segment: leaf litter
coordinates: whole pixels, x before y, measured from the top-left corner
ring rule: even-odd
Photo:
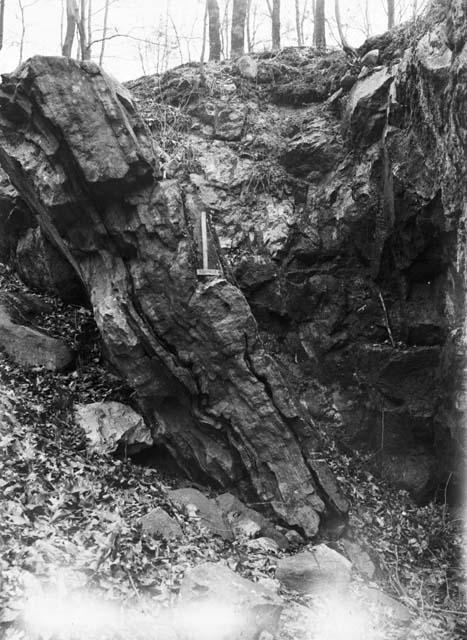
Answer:
[[[129,459],[108,455],[87,454],[85,435],[72,421],[72,404],[114,399],[134,405],[132,392],[104,365],[98,335],[89,309],[70,306],[48,296],[39,296],[51,305],[52,312],[38,317],[36,325],[54,336],[63,338],[79,353],[75,372],[53,373],[40,368],[22,369],[0,353],[0,539],[0,637],[10,640],[37,640],[24,624],[24,611],[38,593],[60,590],[78,611],[83,593],[108,605],[109,614],[105,633],[100,629],[98,637],[148,640],[164,624],[176,603],[181,580],[188,568],[203,562],[222,561],[245,577],[271,583],[278,558],[285,554],[249,545],[247,540],[225,541],[207,532],[199,519],[179,510],[166,495],[178,480],[149,466],[136,465]],[[418,507],[405,492],[391,488],[370,473],[364,455],[346,456],[329,440],[326,453],[332,469],[352,504],[347,534],[369,556],[377,571],[372,580],[355,570],[351,590],[357,602],[367,609],[365,590],[368,585],[377,587],[406,605],[414,617],[408,627],[376,611],[369,639],[448,640],[466,637],[465,576],[462,569],[463,519],[445,504],[433,502]],[[154,507],[162,507],[180,523],[185,534],[181,540],[165,541],[142,535],[139,519]],[[280,637],[284,640],[315,637],[313,627],[297,629],[300,618],[294,607],[319,607],[318,601],[282,590],[287,610]],[[0,289],[19,292],[26,289],[6,267],[0,273]],[[326,542],[345,555],[343,541]],[[86,630],[86,640],[98,639],[91,629]]]

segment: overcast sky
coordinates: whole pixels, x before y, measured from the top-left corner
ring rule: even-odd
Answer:
[[[113,75],[123,81],[160,70],[191,60],[199,60],[201,46],[204,0],[111,0],[108,35],[113,37],[107,41],[104,67]],[[6,0],[4,47],[0,53],[0,73],[13,71],[19,62],[22,26],[20,4],[24,6],[25,26],[23,60],[35,54],[59,55],[61,47],[62,0]],[[341,0],[343,21],[346,26],[348,38],[352,44],[359,45],[365,38],[365,0]],[[255,50],[269,49],[270,26],[266,0],[253,0],[255,11],[254,23],[255,39]],[[282,0],[282,45],[296,45],[294,9],[294,0]],[[385,0],[368,0],[371,33],[384,32],[386,23]],[[93,40],[101,38],[104,0],[92,0],[93,12]],[[333,0],[326,0],[329,19],[328,45],[336,45],[333,20]],[[403,17],[409,17],[412,0],[397,0]],[[306,20],[304,25],[305,43],[311,45],[312,29],[311,20]],[[96,43],[93,48],[93,58],[98,60],[100,43]],[[169,55],[164,54],[166,41],[165,34],[167,24]],[[226,0],[219,0],[222,15]],[[301,7],[306,0],[300,0]]]

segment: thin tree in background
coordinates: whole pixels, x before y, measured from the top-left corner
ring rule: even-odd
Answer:
[[[394,27],[395,23],[395,0],[387,0],[387,4],[388,26],[388,30],[392,29]]]
[[[76,24],[78,31],[80,47],[81,59],[84,60],[89,60],[91,57],[91,47],[87,37],[87,32],[86,19],[87,11],[86,0],[81,0],[81,9],[79,13],[79,17]]]
[[[322,50],[326,49],[326,30],[325,7],[325,0],[316,0],[315,5],[314,17],[314,21],[313,44],[317,49]]]
[[[252,0],[247,0],[246,23],[246,27],[247,49],[250,53],[253,49],[252,33],[251,24],[251,14]]]
[[[276,50],[280,49],[281,45],[281,33],[280,10],[281,6],[280,4],[280,0],[273,0],[271,5],[271,0],[267,0],[268,9],[271,19],[272,33],[272,50]]]
[[[26,29],[25,16],[25,8],[22,0],[18,0],[18,4],[20,13],[21,25],[21,33],[20,40],[19,55],[19,59],[18,64],[20,65],[22,63],[23,59],[24,45]]]
[[[297,43],[298,47],[303,46],[303,34],[301,21],[300,0],[295,0],[295,19],[297,39]]]
[[[220,24],[220,13],[217,0],[207,0],[207,8],[209,20],[209,60],[215,61],[219,61],[221,57],[221,47]]]
[[[341,18],[340,7],[340,0],[335,0],[335,18],[342,47],[345,52],[350,55],[355,56],[357,55],[356,52],[349,44],[344,31]]]
[[[76,28],[77,23],[79,19],[78,8],[75,0],[66,0],[66,31],[62,51],[62,55],[66,57],[71,57],[72,53],[72,49]]]
[[[102,26],[102,34],[101,51],[99,55],[99,63],[101,67],[104,60],[105,47],[105,43],[107,39],[107,31],[109,24],[109,4],[110,4],[109,0],[105,0],[104,13],[104,23]]]
[[[108,26],[109,4],[109,0],[105,1],[102,37],[101,48],[99,58],[99,65],[102,66],[104,57]]]
[[[207,26],[209,11],[209,1],[207,0],[205,5],[205,9],[203,17],[203,25],[202,46],[200,60],[200,66],[201,76],[204,77],[204,66],[205,54],[207,38]]]
[[[231,36],[231,57],[241,56],[244,52],[245,34],[246,13],[248,6],[248,0],[233,0]]]
[[[5,4],[5,0],[0,0],[0,50],[1,50],[3,46],[4,34],[4,22]]]

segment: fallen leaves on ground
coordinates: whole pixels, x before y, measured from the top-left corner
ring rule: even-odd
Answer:
[[[109,399],[132,403],[132,393],[117,377],[107,371],[101,357],[99,339],[89,311],[46,298],[53,306],[53,313],[38,317],[39,326],[64,339],[81,352],[76,371],[55,374],[38,368],[31,370],[21,369],[0,353],[0,458],[0,548],[0,636],[15,640],[31,640],[22,623],[24,609],[33,591],[64,588],[68,594],[88,593],[116,606],[125,620],[118,633],[122,637],[146,640],[144,622],[157,620],[175,603],[181,580],[188,568],[201,562],[222,560],[246,577],[271,583],[278,557],[284,552],[273,553],[248,546],[245,541],[226,542],[206,531],[199,521],[178,510],[167,498],[167,491],[175,481],[154,468],[111,456],[87,455],[84,434],[73,424],[71,409],[73,403]],[[334,473],[352,502],[348,534],[369,554],[378,571],[373,583],[400,600],[411,610],[415,620],[408,628],[386,618],[371,630],[371,640],[396,638],[446,640],[465,637],[467,615],[463,607],[461,566],[462,528],[444,504],[431,503],[422,507],[415,505],[405,492],[391,489],[367,471],[364,457],[344,457],[331,442],[326,452]],[[139,519],[157,505],[164,508],[183,525],[184,539],[166,542],[142,536]],[[288,608],[289,623],[284,623],[282,639],[314,638],[313,628],[293,629],[301,617]],[[356,573],[352,588],[354,600],[365,607],[364,588],[369,581]],[[4,289],[19,290],[22,286],[10,273],[2,271],[0,284]],[[283,592],[283,597],[295,607],[314,605],[307,597]],[[339,540],[333,546],[344,553]],[[119,638],[114,628],[109,638]]]

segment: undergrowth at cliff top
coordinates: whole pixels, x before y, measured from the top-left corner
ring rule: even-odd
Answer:
[[[141,620],[155,619],[175,603],[181,580],[187,568],[203,562],[222,560],[244,576],[255,580],[274,577],[277,560],[283,553],[252,551],[245,542],[226,542],[207,532],[199,520],[177,510],[167,497],[166,490],[174,480],[162,476],[156,469],[136,466],[128,460],[86,454],[84,435],[72,423],[70,408],[74,401],[89,402],[105,398],[128,400],[127,393],[115,377],[106,374],[95,344],[77,371],[65,374],[20,369],[0,353],[0,393],[9,400],[7,410],[13,420],[0,419],[0,548],[0,637],[10,640],[36,640],[24,626],[22,617],[29,593],[60,583],[67,594],[84,592],[139,612],[128,628],[113,629],[104,637],[149,640]],[[414,618],[409,627],[383,616],[375,622],[370,640],[410,639],[449,640],[465,637],[467,612],[462,603],[462,576],[460,567],[461,525],[443,504],[414,505],[405,492],[392,490],[365,470],[364,460],[342,456],[331,443],[326,453],[334,473],[352,502],[349,537],[367,551],[377,569],[373,584],[406,604]],[[139,518],[158,505],[164,508],[180,522],[184,531],[183,540],[166,542],[142,536]],[[40,322],[52,332],[80,345],[80,332],[89,320],[88,312],[54,302],[54,312]],[[312,628],[293,633],[284,628],[280,640],[313,640]],[[356,570],[352,588],[357,599],[367,579]],[[284,593],[285,600],[307,606],[310,602],[307,597]],[[3,288],[16,282],[3,274]],[[341,552],[345,551],[340,541],[330,544]],[[66,402],[56,401],[66,393]],[[95,640],[91,633],[85,640]]]

